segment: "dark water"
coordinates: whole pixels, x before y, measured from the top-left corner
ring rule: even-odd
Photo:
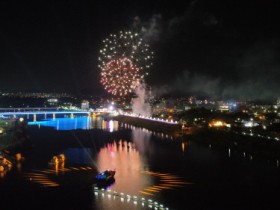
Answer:
[[[105,121],[101,118],[94,118],[82,117],[73,119],[69,118],[38,122],[28,126],[28,131],[33,147],[23,154],[25,160],[14,164],[13,169],[0,179],[0,209],[119,209],[208,209],[277,209],[280,183],[279,169],[276,161],[259,159],[248,154],[239,153],[231,150],[219,150],[215,148],[202,146],[190,141],[183,142],[179,139],[172,139],[167,136],[150,132],[144,129],[133,127],[113,121]],[[95,190],[94,178],[97,173],[106,169],[116,169],[115,182],[107,188],[104,192]],[[52,157],[64,153],[66,161],[56,166],[48,164]]]

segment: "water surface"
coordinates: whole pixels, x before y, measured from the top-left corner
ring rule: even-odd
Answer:
[[[81,209],[151,209],[148,202],[141,202],[141,198],[150,199],[171,209],[272,209],[276,202],[276,198],[279,192],[279,170],[275,161],[254,158],[249,154],[239,153],[233,150],[219,150],[215,148],[199,145],[194,142],[177,139],[172,139],[164,135],[151,132],[145,129],[134,127],[113,121],[106,121],[101,118],[78,117],[80,118],[64,118],[50,119],[29,123],[28,130],[33,147],[26,155],[26,159],[0,180],[1,191],[4,195],[1,199],[7,207],[17,207],[21,206],[38,208]],[[95,192],[93,178],[97,173],[107,169],[116,169],[116,181],[106,189],[117,192],[117,196],[109,195],[110,193]],[[56,167],[48,165],[52,157],[63,153],[66,158],[65,163]],[[137,200],[128,196],[137,196]]]

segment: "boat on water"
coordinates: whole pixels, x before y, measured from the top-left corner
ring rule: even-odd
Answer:
[[[108,185],[114,182],[115,180],[114,175],[115,177],[116,170],[106,170],[100,173],[96,176],[97,184],[100,185]]]

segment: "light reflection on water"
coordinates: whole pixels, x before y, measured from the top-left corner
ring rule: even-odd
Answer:
[[[122,129],[131,129],[133,132],[133,136],[138,135],[136,136],[143,135],[144,132],[146,136],[146,137],[150,138],[151,136],[152,135],[158,138],[166,139],[170,139],[173,140],[173,137],[169,135],[162,133],[150,131],[144,128],[138,128],[134,126],[123,123],[119,123],[118,121],[110,120],[106,120],[101,117],[97,117],[95,116],[91,117],[87,116],[80,116],[82,117],[70,118],[69,117],[63,118],[47,118],[43,120],[39,121],[32,121],[28,122],[28,125],[38,126],[39,129],[42,126],[52,127],[57,130],[74,130],[81,129],[85,130],[96,129],[100,129],[111,132],[118,131],[122,126]]]
[[[82,164],[96,167],[98,171],[103,171],[107,169],[116,169],[115,182],[107,188],[113,191],[121,192],[135,196],[140,196],[149,198],[155,194],[149,193],[150,187],[155,186],[159,179],[159,178],[149,173],[148,174],[149,166],[145,154],[149,153],[151,149],[149,146],[151,137],[153,133],[147,129],[137,128],[124,124],[120,124],[116,121],[110,120],[104,120],[101,118],[80,117],[76,118],[65,118],[47,119],[43,121],[31,122],[28,125],[36,125],[52,127],[58,130],[70,130],[83,129],[87,130],[92,129],[101,129],[110,133],[121,129],[132,130],[132,136],[131,140],[127,139],[116,139],[112,142],[108,142],[97,151],[97,157],[90,148],[69,148],[61,152],[66,156],[67,163],[69,166]],[[98,200],[96,209],[107,209],[113,206],[115,207],[113,209],[140,209],[140,205],[142,209],[148,209],[148,205],[137,204],[133,201],[129,202],[129,200],[113,200],[113,198],[108,198],[104,199],[100,196],[96,198]],[[160,190],[171,189],[166,186],[162,186]]]
[[[80,116],[82,117],[70,118],[47,118],[41,121],[29,122],[28,121],[28,125],[37,125],[39,129],[42,126],[52,127],[56,129],[57,130],[71,130],[82,129],[86,130],[93,129],[101,129],[106,130],[110,132],[117,131],[119,126],[117,121],[109,120],[104,120],[100,117],[96,117]]]
[[[98,155],[97,160],[97,165],[99,170],[102,171],[108,169],[116,169],[116,176],[115,174],[116,182],[109,189],[114,190],[121,192],[129,193],[138,194],[141,189],[153,184],[151,176],[147,176],[143,174],[144,168],[146,163],[141,157],[139,153],[133,146],[131,143],[124,140],[122,140],[117,143],[110,144],[106,147],[101,149]]]
[[[59,184],[59,190],[68,184],[67,180],[80,184],[86,178],[93,178],[97,173],[96,168],[99,172],[108,169],[116,169],[116,182],[108,188],[119,193],[135,195],[151,199],[173,209],[182,209],[179,204],[185,204],[186,209],[205,209],[206,205],[210,209],[256,209],[259,205],[253,202],[262,200],[264,194],[276,191],[275,195],[279,195],[279,177],[278,160],[272,161],[271,165],[260,161],[248,152],[238,153],[234,148],[218,149],[214,145],[202,146],[191,140],[182,142],[178,140],[174,141],[162,134],[157,134],[147,130],[120,123],[107,121],[100,118],[81,117],[76,119],[65,118],[28,124],[41,125],[41,129],[33,126],[30,130],[30,135],[35,146],[33,157],[27,165],[28,157],[22,167],[27,178],[32,178],[35,183],[43,184],[55,192],[51,186],[55,186],[55,182]],[[115,199],[111,196],[99,194],[96,197],[93,188],[88,191],[75,190],[72,186],[69,191],[74,191],[72,199],[76,202],[80,200],[79,209],[81,204],[92,209],[141,209],[142,205],[126,198]],[[43,190],[27,193],[25,189],[17,186],[12,176],[6,176],[3,180],[4,185],[2,194],[8,201],[4,199],[0,200],[9,205],[15,200],[20,198],[29,207],[31,197],[38,202],[37,209],[46,204],[40,198],[52,196]],[[66,157],[65,167],[61,171],[43,168],[48,159],[60,153],[64,153]],[[70,196],[67,189],[61,193],[54,194],[53,198],[58,197],[65,208],[59,209],[73,209]],[[52,129],[42,129],[46,124],[58,129],[68,129],[72,131],[58,132]],[[56,177],[57,171],[65,174],[63,178]],[[273,200],[266,196],[267,202],[260,203],[266,205]],[[242,201],[245,206],[233,202],[238,200]],[[54,206],[50,198],[47,203],[51,206]],[[11,178],[10,183],[4,183],[9,181],[6,177]],[[144,209],[150,209],[145,203]],[[21,197],[13,192],[21,193]],[[34,170],[34,164],[38,170]],[[7,189],[11,191],[7,195]],[[83,131],[79,129],[88,129]],[[267,209],[273,205],[269,205]]]
[[[93,129],[100,129],[106,131],[105,133],[112,134],[121,130],[131,131],[131,139],[121,138],[117,134],[112,141],[106,138],[94,137],[94,140],[97,145],[101,143],[93,152],[91,148],[68,148],[63,151],[70,164],[83,164],[96,167],[97,171],[103,171],[107,169],[116,169],[115,182],[107,188],[113,191],[122,192],[126,194],[141,196],[154,199],[164,203],[164,198],[165,193],[180,196],[180,190],[192,188],[194,181],[178,176],[185,163],[189,168],[193,164],[202,167],[215,165],[219,162],[215,159],[218,153],[212,154],[212,147],[206,148],[202,150],[194,147],[189,151],[190,142],[178,142],[176,149],[168,146],[176,145],[176,141],[169,140],[164,142],[155,140],[155,137],[161,139],[171,139],[161,133],[155,133],[143,128],[136,128],[133,126],[119,123],[115,121],[104,120],[101,118],[78,117],[80,118],[57,118],[53,120],[29,123],[31,125],[38,125],[51,126],[58,130]],[[143,207],[125,199],[120,199],[116,200],[112,197],[104,197],[99,195],[95,198],[97,202],[94,204],[93,209],[138,209]],[[229,159],[233,157],[233,150],[227,150],[226,155]],[[172,174],[160,171],[153,171],[155,166],[168,172],[172,171]],[[195,170],[189,170],[188,173],[194,173],[193,177],[199,177]],[[209,176],[209,180],[215,179],[215,174],[213,177]],[[202,176],[199,178],[204,181],[206,179]],[[144,206],[143,209],[148,209],[148,206]],[[95,192],[92,192],[93,197]]]

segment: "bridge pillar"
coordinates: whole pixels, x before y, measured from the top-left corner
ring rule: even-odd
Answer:
[[[47,114],[45,112],[44,117],[45,115],[45,120],[47,118]]]
[[[36,122],[36,114],[34,114],[33,117],[33,121]]]
[[[56,117],[54,112],[53,115],[53,119],[57,118]]]
[[[27,114],[27,119],[29,119],[29,114]]]
[[[74,118],[74,114],[72,112],[70,115],[70,118]]]

